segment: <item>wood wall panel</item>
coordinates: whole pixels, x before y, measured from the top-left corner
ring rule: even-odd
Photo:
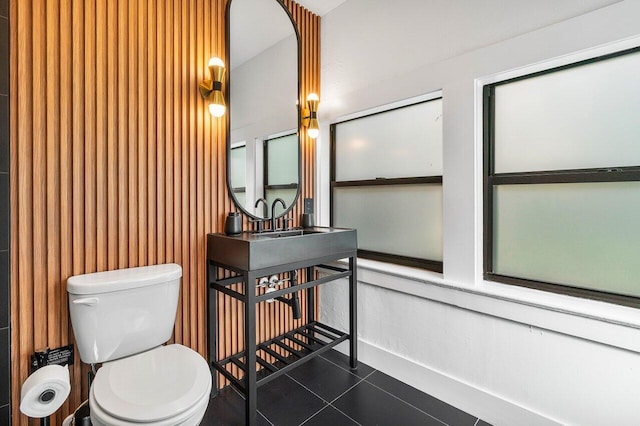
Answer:
[[[19,411],[20,388],[28,373],[29,355],[37,349],[74,343],[68,315],[66,280],[70,275],[176,261],[184,270],[173,341],[186,345],[206,356],[205,234],[222,230],[225,213],[233,209],[226,187],[225,121],[211,117],[197,91],[198,82],[208,77],[207,61],[210,56],[225,56],[225,0],[14,0],[10,1],[11,29],[11,159],[12,263],[11,270],[12,366],[12,417],[16,426],[30,423]],[[301,104],[309,92],[319,92],[319,18],[290,0],[282,0],[297,22],[302,49]],[[218,311],[220,356],[242,349],[242,307],[235,301],[220,297]],[[290,308],[278,303],[260,306],[258,340],[265,340],[301,322],[291,320]],[[315,142],[302,135],[303,181],[301,196],[291,215],[297,225],[304,197],[314,197]],[[87,397],[86,367],[78,359],[71,370],[72,392],[68,401],[51,420],[56,426]]]

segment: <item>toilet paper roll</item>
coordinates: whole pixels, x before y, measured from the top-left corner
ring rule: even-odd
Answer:
[[[69,371],[67,366],[53,365],[49,365],[39,369],[27,378],[23,384],[21,391],[21,396],[20,411],[27,416],[35,418],[41,418],[49,416],[59,409],[66,400],[70,392],[70,386]]]

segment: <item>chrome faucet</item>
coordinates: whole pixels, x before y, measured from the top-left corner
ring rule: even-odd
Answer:
[[[277,202],[280,202],[284,210],[285,209],[286,211],[287,206],[283,199],[279,198],[276,198],[273,202],[271,206],[271,229],[272,231],[276,231],[276,226],[277,220],[275,214],[275,209]]]

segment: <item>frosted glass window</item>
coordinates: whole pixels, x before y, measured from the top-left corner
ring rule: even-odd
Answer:
[[[619,294],[640,297],[640,204],[640,182],[609,182],[605,183],[586,183],[519,185],[502,185],[495,187],[494,206],[496,213],[494,217],[494,272],[503,275],[596,290],[604,290]]]
[[[297,187],[289,189],[288,188],[278,189],[265,189],[266,194],[265,195],[266,200],[269,206],[271,206],[274,200],[278,198],[283,199],[288,207],[294,201],[298,191]],[[280,203],[277,202],[275,212],[276,216],[283,214],[285,210]],[[269,215],[271,214],[269,210]]]
[[[438,184],[427,184],[425,185],[404,185],[361,187],[345,187],[335,188],[333,195],[333,225],[339,227],[356,228],[357,232],[359,249],[442,262],[442,186]]]
[[[495,85],[493,97],[495,111],[494,115],[495,173],[634,166],[640,165],[640,51],[595,62],[516,81]]]
[[[267,145],[268,185],[287,184],[298,184],[298,138],[296,134],[286,136],[267,140]]]
[[[492,280],[634,306],[640,305],[640,220],[640,78],[640,47],[504,82],[486,86],[485,143],[488,166],[485,170],[485,278]]]
[[[417,176],[442,176],[442,98],[421,103],[336,124],[334,128],[335,134],[335,177],[337,181],[365,180],[379,178],[399,178]]]
[[[442,272],[442,98],[432,100],[382,112],[331,125],[332,153],[332,226],[357,229],[359,257],[424,268]]]
[[[231,182],[232,188],[246,188],[246,145],[244,146],[235,147],[230,150],[230,158]]]

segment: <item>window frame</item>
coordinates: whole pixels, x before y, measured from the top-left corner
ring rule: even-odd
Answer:
[[[362,186],[373,187],[399,185],[414,185],[437,184],[442,185],[443,175],[394,178],[381,178],[344,181],[336,181],[336,125],[394,111],[432,101],[443,99],[442,94],[438,95],[417,101],[360,115],[330,124],[330,191],[329,198],[330,206],[329,210],[330,226],[334,226],[334,188],[357,187]],[[368,250],[358,248],[357,254],[360,258],[391,263],[400,265],[420,268],[440,273],[443,273],[443,261],[438,261]]]
[[[497,86],[586,65],[629,54],[640,52],[640,46],[610,53],[495,82],[484,84],[482,88],[483,152],[483,278],[488,281],[520,286],[555,293],[607,302],[631,307],[640,308],[640,298],[603,291],[504,275],[493,272],[494,236],[494,187],[500,185],[578,183],[625,182],[640,182],[640,165],[636,166],[554,170],[546,171],[495,173],[495,98],[494,93]]]

